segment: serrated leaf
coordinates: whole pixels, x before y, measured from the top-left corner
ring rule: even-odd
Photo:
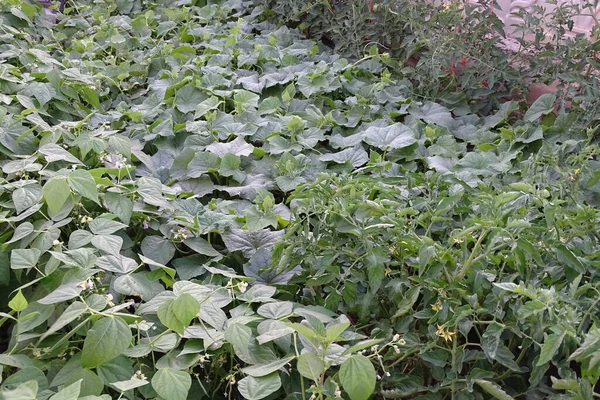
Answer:
[[[535,366],[540,366],[550,362],[554,356],[558,351],[563,341],[566,334],[564,331],[560,330],[559,332],[548,335],[545,339],[541,347],[540,354],[538,361]]]
[[[514,400],[514,398],[506,393],[500,386],[495,383],[489,381],[483,380],[476,380],[475,382],[486,392],[491,395],[498,400]]]

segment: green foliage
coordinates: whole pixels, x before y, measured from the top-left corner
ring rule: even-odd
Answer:
[[[456,398],[590,398],[599,379],[598,234],[599,169],[592,132],[578,129],[582,109],[555,108],[552,97],[542,97],[529,108],[512,102],[470,108],[466,101],[436,103],[430,89],[449,94],[437,80],[414,86],[418,72],[399,69],[399,60],[372,47],[364,58],[351,62],[293,30],[264,23],[269,11],[235,0],[212,5],[201,1],[77,1],[55,25],[48,25],[40,7],[18,0],[0,3],[0,168],[0,284],[5,292],[0,323],[7,337],[2,343],[0,397],[7,399],[281,399]]]

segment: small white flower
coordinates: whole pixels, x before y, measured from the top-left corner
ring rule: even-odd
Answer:
[[[341,397],[341,392],[339,389],[334,392],[334,397]]]
[[[393,342],[397,342],[399,341],[401,337],[400,334],[395,334],[393,337]]]
[[[241,282],[238,284],[238,288],[239,290],[242,294],[246,292],[248,285],[248,283],[244,281],[245,282]]]
[[[61,244],[62,243],[58,240],[54,240],[53,242],[53,246],[60,246]]]
[[[390,377],[391,376],[390,372],[386,372],[385,375],[386,377]]]
[[[94,285],[92,280],[88,280],[86,283],[86,288],[90,290],[94,288]]]

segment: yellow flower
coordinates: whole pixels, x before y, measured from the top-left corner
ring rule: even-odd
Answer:
[[[431,307],[433,311],[437,312],[441,310],[442,308],[442,304],[440,300],[438,299],[435,304],[432,304]]]
[[[443,326],[437,325],[438,330],[436,331],[436,335],[443,338],[446,342],[451,341],[452,343],[453,339],[453,336],[457,334],[454,332],[447,331],[445,326]]]

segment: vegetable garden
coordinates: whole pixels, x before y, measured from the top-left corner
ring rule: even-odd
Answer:
[[[20,0],[0,2],[0,284],[3,292],[0,309],[0,398],[8,400],[213,399],[365,400],[370,399],[591,399],[600,397],[600,279],[599,238],[600,167],[597,131],[595,59],[576,55],[595,52],[593,40],[557,41],[552,53],[513,66],[483,33],[494,16],[485,8],[474,8],[467,18],[457,6],[409,7],[403,15],[387,3],[368,5],[347,15],[326,3],[300,9],[290,1],[146,1],[104,0],[73,2],[51,24],[40,7]],[[533,75],[565,81],[560,92],[543,94],[529,104],[516,95]],[[392,24],[389,38],[377,18],[412,18],[413,24]],[[316,18],[330,18],[334,50]],[[568,52],[571,57],[561,65],[551,60]],[[360,10],[363,25],[348,25]]]

